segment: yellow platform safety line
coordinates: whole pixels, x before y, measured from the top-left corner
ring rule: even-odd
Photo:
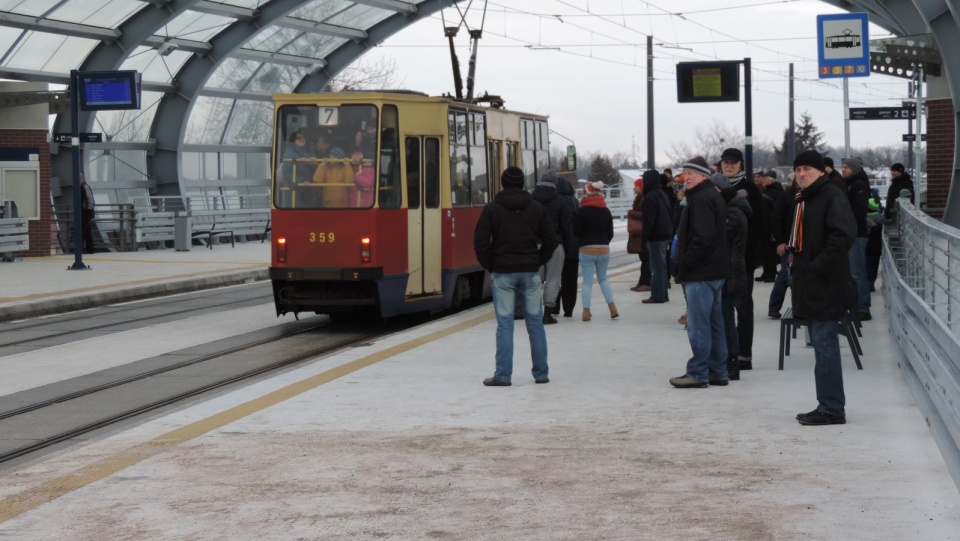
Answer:
[[[239,420],[366,367],[464,330],[494,319],[493,312],[477,317],[349,362],[292,384],[214,415],[172,431],[83,467],[72,473],[51,480],[0,500],[0,524],[76,490],[84,487],[186,442],[233,422]]]

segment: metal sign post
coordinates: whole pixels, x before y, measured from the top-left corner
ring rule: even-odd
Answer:
[[[851,120],[849,104],[849,77],[869,77],[870,71],[868,13],[845,13],[847,14],[817,15],[818,51],[818,70],[819,78],[843,78],[845,158],[850,155],[850,144],[849,121]]]
[[[85,270],[90,268],[83,263],[82,256],[83,228],[81,213],[81,198],[79,178],[80,171],[79,128],[78,82],[78,70],[71,70],[71,117],[72,123],[71,142],[73,173],[72,181],[73,189],[74,227],[74,244],[75,262],[67,270]]]

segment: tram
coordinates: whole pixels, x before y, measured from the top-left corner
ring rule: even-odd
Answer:
[[[515,165],[523,169],[530,190],[549,163],[548,120],[545,116],[505,110],[500,100],[490,96],[487,105],[408,91],[381,91],[276,95],[271,215],[272,253],[270,272],[277,315],[305,312],[330,314],[334,318],[363,312],[384,318],[418,312],[434,312],[491,297],[489,277],[476,261],[472,236],[482,208],[499,190],[499,175],[506,166]]]

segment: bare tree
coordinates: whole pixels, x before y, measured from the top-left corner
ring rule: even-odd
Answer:
[[[697,128],[694,135],[691,139],[678,142],[672,141],[665,152],[672,163],[682,163],[691,158],[698,155],[702,156],[710,163],[718,161],[724,149],[732,147],[743,149],[744,143],[744,136],[735,132],[732,128],[714,119],[711,125],[704,128]]]
[[[329,92],[387,89],[396,87],[396,61],[390,57],[384,57],[372,62],[366,62],[361,59],[346,67],[330,80],[325,90]]]

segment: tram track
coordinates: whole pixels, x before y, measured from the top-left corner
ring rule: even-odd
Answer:
[[[252,342],[159,369],[148,371],[58,396],[0,413],[0,434],[6,434],[8,439],[0,440],[0,464],[41,451],[55,445],[158,409],[163,408],[223,387],[298,364],[341,349],[361,344],[393,330],[382,329],[375,331],[343,331],[344,336],[331,338],[323,345],[304,348],[294,345],[290,347],[296,354],[278,356],[250,367],[238,368],[213,379],[197,377],[194,384],[185,389],[157,379],[171,375],[179,382],[192,378],[191,373],[175,374],[218,360],[224,361],[215,370],[222,370],[230,365],[229,358],[244,354],[249,357],[258,348],[286,349],[283,344],[303,336],[316,342],[316,334],[310,332],[333,325],[323,324],[304,328],[278,336]],[[123,400],[117,402],[115,408],[105,415],[91,413],[114,404],[112,398],[122,393],[137,394],[141,388],[166,388],[170,391],[146,393],[145,399],[122,407]],[[64,427],[57,420],[64,415],[71,418],[70,426]],[[27,441],[30,443],[9,445],[11,441]]]

